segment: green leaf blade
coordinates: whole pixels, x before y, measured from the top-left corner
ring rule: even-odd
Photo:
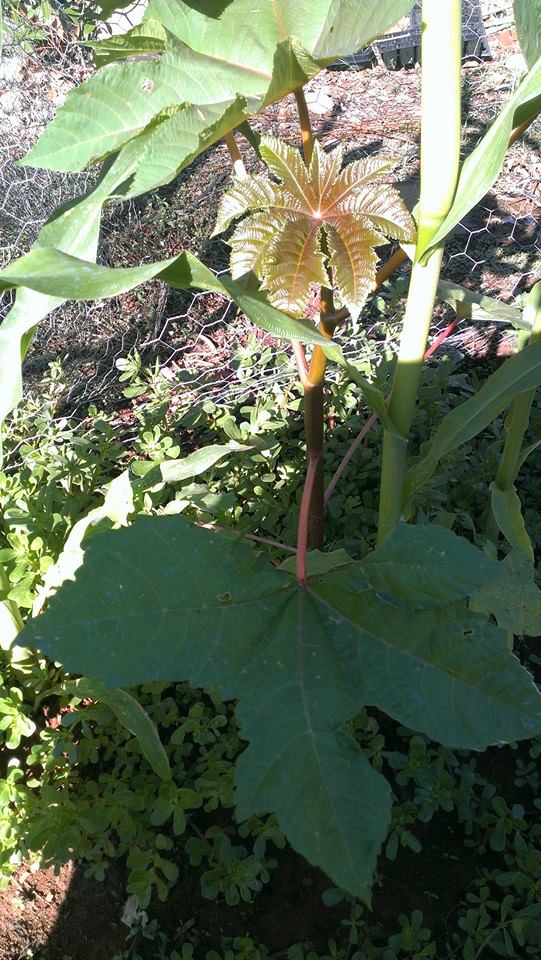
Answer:
[[[411,468],[406,478],[405,491],[406,498],[431,478],[439,462],[443,457],[471,439],[483,430],[500,414],[508,407],[515,396],[538,386],[541,382],[541,342],[530,344],[516,355],[509,358],[487,379],[476,395],[458,406],[444,418],[433,437],[427,452],[418,463]]]
[[[541,110],[541,57],[532,67],[502,111],[477,146],[468,156],[462,165],[454,200],[451,208],[440,228],[424,248],[417,250],[417,256],[420,260],[437,244],[444,240],[451,231],[485,195],[495,181],[502,167],[508,146],[510,136],[513,129],[535,118]]]
[[[363,680],[362,701],[385,711],[399,722],[452,748],[484,749],[490,744],[535,736],[541,727],[541,697],[530,675],[508,651],[506,632],[493,627],[485,618],[472,612],[460,601],[441,607],[417,610],[383,601],[365,588],[359,570],[352,566],[328,576],[312,588],[331,611],[356,628],[360,636],[359,673]]]
[[[364,558],[361,564],[372,587],[378,591],[390,595],[413,609],[436,607],[471,596],[478,589],[498,576],[501,571],[500,564],[475,547],[466,540],[437,525],[415,526],[401,523],[392,532],[385,542],[377,549]]]
[[[249,742],[238,767],[237,794],[239,817],[274,811],[297,849],[355,895],[368,899],[368,888],[389,819],[389,788],[341,728],[364,704],[374,704],[408,725],[451,746],[481,748],[490,742],[532,736],[541,730],[541,698],[530,676],[507,651],[507,635],[458,601],[439,607],[417,610],[378,597],[360,563],[350,563],[300,585],[287,573],[274,568],[233,535],[206,531],[178,518],[140,518],[132,527],[92,537],[78,578],[53,598],[46,612],[26,626],[20,643],[35,645],[73,671],[91,673],[107,685],[122,686],[155,679],[184,679],[196,686],[218,687],[226,699],[238,699],[241,736]],[[432,566],[437,577],[439,559],[435,554]]]
[[[516,28],[519,41],[528,68],[532,68],[541,55],[541,0],[514,0],[513,5]]]
[[[520,499],[514,485],[510,488],[502,490],[494,482],[491,486],[491,508],[497,525],[500,531],[515,552],[524,556],[532,565],[534,561],[534,553],[531,541],[525,526]]]

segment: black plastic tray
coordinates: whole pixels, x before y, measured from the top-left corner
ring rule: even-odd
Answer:
[[[410,16],[410,27],[408,31],[385,35],[368,48],[352,56],[341,59],[331,66],[336,69],[361,69],[373,65],[375,58],[373,47],[376,47],[388,69],[411,67],[421,62],[421,8],[418,0]],[[463,0],[463,26],[462,30],[463,48],[463,57],[490,58],[490,50],[483,23],[479,0]]]

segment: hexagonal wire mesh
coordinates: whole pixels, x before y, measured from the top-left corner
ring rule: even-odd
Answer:
[[[113,300],[63,306],[41,323],[26,363],[26,388],[32,389],[51,360],[61,355],[70,386],[67,403],[70,414],[84,416],[89,402],[106,402],[119,393],[116,361],[136,349],[147,363],[157,361],[178,391],[189,389],[192,400],[210,397],[217,402],[241,398],[255,391],[261,382],[286,381],[293,376],[291,364],[257,364],[239,371],[238,350],[262,352],[272,339],[250,327],[225,298],[214,295],[178,293],[156,282]],[[56,206],[86,190],[94,181],[95,171],[70,176],[15,166],[72,87],[93,70],[83,49],[59,24],[46,26],[42,41],[28,43],[19,23],[8,29],[0,71],[0,121],[2,161],[0,167],[0,262],[3,266],[30,248],[42,224]],[[540,186],[539,134],[534,126],[510,152],[497,184],[454,232],[447,245],[445,272],[447,277],[501,299],[511,300],[538,278]],[[420,69],[390,71],[380,57],[370,69],[325,70],[306,89],[316,134],[327,148],[342,138],[348,160],[377,151],[400,158],[394,174],[410,207],[415,203],[418,186],[418,157]],[[209,241],[218,200],[229,179],[229,161],[224,147],[219,145],[198,160],[173,183],[153,194],[105,210],[99,256],[101,263],[131,265],[190,249],[218,272],[227,268],[227,247],[222,239]],[[469,57],[464,61],[464,149],[472,149],[515,87],[524,68],[512,31],[512,0],[486,0],[482,4],[484,30],[494,58],[489,62]],[[383,324],[377,309],[368,308],[362,330],[346,346],[351,357],[377,358],[392,317]],[[258,128],[298,143],[294,101],[292,97],[269,108],[255,123]],[[465,337],[487,344],[494,330],[479,337],[470,331]],[[258,169],[253,153],[246,147],[246,161],[251,169]],[[447,323],[445,310],[438,311],[438,324]],[[5,314],[12,300],[6,294],[2,302]],[[120,24],[126,28],[130,22],[130,10]]]

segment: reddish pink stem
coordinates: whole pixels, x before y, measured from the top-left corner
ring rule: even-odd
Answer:
[[[462,318],[457,316],[438,336],[426,351],[424,355],[424,359],[425,361],[430,358],[433,354],[444,341],[454,330]]]
[[[328,485],[324,497],[324,502],[327,504],[353,456],[378,418],[377,413],[373,412],[362,428],[358,435],[351,444]],[[456,316],[453,321],[442,331],[426,351],[424,355],[424,361],[430,358],[438,348],[454,330],[462,318]],[[389,397],[385,399],[388,401]]]
[[[298,525],[296,564],[296,575],[299,583],[305,583],[307,574],[307,555],[309,523],[310,508],[315,480],[319,464],[320,456],[311,458],[309,462],[302,497]]]
[[[362,428],[358,435],[351,444],[340,464],[328,485],[324,497],[324,501],[326,505],[334,492],[336,486],[348,465],[355,452],[360,446],[377,419],[377,413],[373,412]]]
[[[304,347],[300,341],[292,340],[291,345],[296,362],[300,380],[303,385],[308,376],[308,367]]]

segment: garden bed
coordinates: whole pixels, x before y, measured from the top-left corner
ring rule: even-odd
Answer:
[[[329,880],[288,847],[271,817],[253,818],[242,833],[232,815],[232,761],[243,747],[230,707],[179,684],[140,692],[170,751],[178,781],[196,796],[186,832],[175,832],[170,818],[160,819],[160,783],[106,708],[82,718],[80,731],[70,739],[70,720],[38,714],[38,733],[46,729],[55,743],[56,758],[76,756],[68,795],[63,771],[57,782],[59,811],[47,827],[46,801],[35,806],[36,829],[50,845],[50,860],[76,835],[88,862],[62,865],[58,875],[23,864],[0,896],[0,960],[34,957],[43,960],[220,960],[298,960],[310,953],[333,960],[416,958],[491,960],[497,956],[540,957],[541,929],[538,891],[541,880],[538,740],[512,748],[492,748],[481,756],[442,748],[390,721],[375,710],[364,711],[350,727],[376,768],[391,774],[395,799],[393,826],[381,860],[371,909],[333,889]],[[236,320],[229,302],[218,294],[190,296],[151,285],[92,308],[72,307],[54,315],[36,339],[26,365],[31,399],[38,403],[48,362],[62,355],[65,380],[40,445],[23,422],[15,445],[27,458],[22,472],[48,455],[49,445],[75,452],[77,511],[88,509],[115,466],[124,466],[136,452],[153,460],[164,437],[181,444],[184,453],[204,442],[223,442],[249,422],[257,440],[268,441],[264,458],[235,461],[231,483],[218,467],[200,497],[222,498],[229,526],[242,500],[256,534],[291,540],[293,522],[285,507],[277,518],[265,504],[283,488],[300,490],[302,459],[298,451],[299,397],[288,357],[274,369],[265,352],[273,339]],[[541,277],[539,262],[541,194],[540,133],[536,125],[510,153],[496,187],[455,231],[447,248],[445,277],[510,302]],[[397,176],[410,207],[415,203],[418,177],[419,69],[394,74],[380,64],[363,72],[325,71],[306,90],[316,134],[325,145],[344,138],[348,159],[374,152],[401,157]],[[165,257],[187,248],[218,271],[227,265],[224,241],[210,240],[218,199],[228,177],[225,148],[218,146],[157,195],[132,201],[127,211],[111,210],[106,217],[101,244],[101,262],[137,265],[152,247]],[[493,62],[464,64],[465,146],[471,148],[507,97],[516,79],[518,48],[507,28],[489,32]],[[429,426],[491,369],[492,357],[478,360],[479,346],[469,326],[440,351],[441,365],[426,368],[416,442],[422,444]],[[501,420],[447,465],[450,488],[429,487],[426,507],[432,514],[461,505],[460,530],[467,532],[469,516],[481,512]],[[377,426],[358,457],[364,488],[345,482],[330,510],[330,539],[339,546],[360,545],[375,511]],[[338,461],[366,415],[350,391],[337,389],[329,410],[329,469]],[[368,331],[360,335],[362,349],[393,342],[402,305],[400,288],[390,284],[368,314]],[[124,395],[115,364],[134,349],[163,376],[153,397],[151,380],[132,401]],[[291,140],[296,107],[291,97],[259,117],[257,127]],[[86,790],[99,782],[100,804],[119,807],[110,824],[98,826],[87,818]],[[533,518],[531,534],[537,541],[535,455],[522,475],[525,509]],[[535,646],[517,640],[531,671],[539,669]],[[188,720],[191,725],[178,751],[172,733]],[[70,420],[60,440],[54,433],[59,411]],[[135,848],[148,856],[139,870],[129,859]],[[119,826],[123,808],[131,819],[124,836]],[[540,407],[534,407],[535,440],[541,428]],[[226,398],[232,409],[228,424],[219,403]],[[194,408],[181,400],[188,380]],[[89,401],[99,401],[105,412],[87,412]],[[28,238],[13,234],[13,251]],[[151,853],[171,866],[150,865]],[[124,789],[101,779],[114,774]],[[276,454],[277,436],[285,448]],[[347,535],[338,533],[345,518]]]

